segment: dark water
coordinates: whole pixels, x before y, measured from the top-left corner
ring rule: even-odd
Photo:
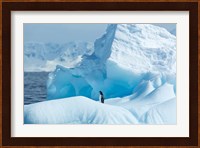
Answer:
[[[24,72],[24,103],[25,105],[38,102],[45,101],[46,99],[47,94],[46,85],[48,77],[48,72]]]

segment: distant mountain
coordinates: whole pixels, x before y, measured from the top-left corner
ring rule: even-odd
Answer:
[[[67,67],[72,67],[76,65],[82,60],[82,56],[85,55],[90,55],[93,51],[93,44],[88,42],[70,42],[65,44],[47,43],[36,43],[32,42],[34,43],[25,43],[24,48],[24,71],[53,71],[56,67],[56,65],[61,65]]]

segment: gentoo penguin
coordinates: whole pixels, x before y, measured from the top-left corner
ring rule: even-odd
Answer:
[[[99,99],[101,102],[102,103],[104,103],[104,99],[105,99],[103,94],[102,91],[99,91],[100,94]]]

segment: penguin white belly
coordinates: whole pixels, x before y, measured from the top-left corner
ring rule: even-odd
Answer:
[[[99,95],[99,101],[101,104],[101,95]]]

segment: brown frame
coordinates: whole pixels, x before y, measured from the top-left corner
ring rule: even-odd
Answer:
[[[41,145],[50,146],[95,146],[97,145],[102,146],[129,146],[133,145],[138,146],[196,146],[198,145],[198,2],[192,2],[189,3],[185,2],[152,2],[154,3],[146,2],[141,3],[139,2],[119,2],[100,2],[71,2],[63,3],[57,2],[53,3],[47,2],[36,2],[32,3],[24,2],[25,3],[15,2],[11,3],[7,2],[3,2],[2,12],[2,18],[3,22],[2,25],[3,29],[2,34],[3,34],[2,43],[3,43],[2,50],[2,114],[2,142],[3,146],[43,146]],[[10,132],[11,134],[11,11],[35,11],[33,10],[47,11],[45,10],[58,11],[64,10],[71,11],[87,10],[91,11],[95,10],[104,11],[112,11],[116,10],[123,11],[123,10],[130,11],[134,11],[138,10],[143,11],[190,11],[190,25],[189,32],[190,30],[189,39],[190,44],[189,47],[190,48],[189,55],[190,58],[189,63],[189,81],[190,79],[189,86],[190,108],[189,112],[190,118],[190,128],[189,126],[190,134],[190,138],[184,138],[178,137],[174,138],[170,137],[162,137],[151,138],[147,137],[143,138],[123,138],[125,137],[117,138],[110,138],[106,137],[100,138],[85,138],[81,137],[73,138],[41,138],[43,137],[31,138],[23,137],[21,138],[11,137]]]

